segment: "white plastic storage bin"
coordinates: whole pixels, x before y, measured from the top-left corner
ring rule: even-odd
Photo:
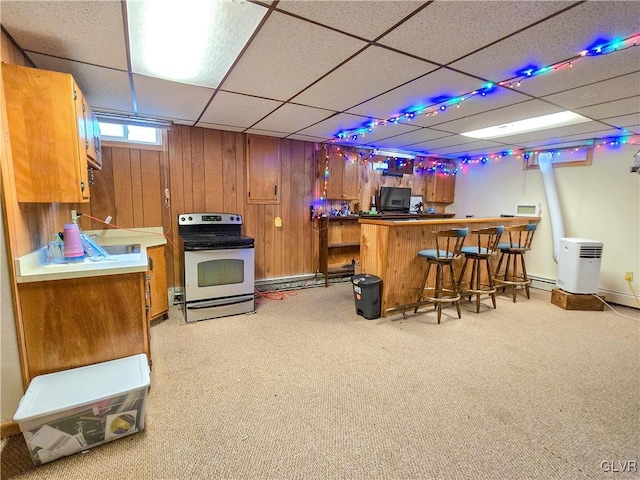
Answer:
[[[148,361],[145,353],[124,358],[59,372],[34,377],[21,401],[13,420],[18,423],[27,443],[34,464],[39,465],[107,442],[143,430],[144,426],[146,397],[150,384]]]

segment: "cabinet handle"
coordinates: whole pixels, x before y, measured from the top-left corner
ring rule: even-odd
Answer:
[[[149,263],[148,261],[149,265],[149,270],[152,271],[153,269],[153,258],[149,257]]]
[[[81,191],[84,191],[85,187],[85,183],[83,182],[80,183],[81,189]]]
[[[278,191],[278,187],[276,184],[274,187],[274,195],[277,196]]]

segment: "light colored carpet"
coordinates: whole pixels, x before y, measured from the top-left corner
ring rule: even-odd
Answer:
[[[523,479],[639,478],[637,472],[621,472],[629,460],[640,466],[640,321],[621,317],[608,309],[603,312],[565,311],[550,303],[550,292],[532,290],[531,300],[520,296],[515,304],[506,296],[499,296],[497,310],[488,307],[487,299],[478,315],[471,304],[464,302],[462,319],[457,319],[454,308],[446,308],[440,326],[430,308],[413,315],[367,320],[355,314],[351,283],[298,291],[282,300],[260,300],[255,314],[184,324],[176,307],[172,307],[169,319],[152,327],[153,365],[145,431],[36,468],[32,466],[21,435],[3,441],[2,479],[140,479],[291,478],[410,479],[414,478]],[[637,309],[615,306],[623,314],[640,319]]]

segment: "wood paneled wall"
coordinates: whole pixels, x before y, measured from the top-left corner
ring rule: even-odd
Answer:
[[[246,181],[245,134],[184,126],[174,126],[168,131],[166,152],[105,146],[103,150],[103,170],[95,172],[89,215],[102,220],[111,215],[111,224],[125,228],[161,225],[172,243],[167,246],[168,285],[181,286],[182,276],[181,246],[177,231],[177,219],[179,214],[187,212],[231,212],[243,215],[244,221],[243,233],[255,238],[256,258],[256,279],[270,279],[302,274],[315,273],[317,266],[317,236],[310,219],[309,208],[317,191],[316,144],[281,139],[281,200],[279,205],[251,205],[247,204]],[[83,229],[99,229],[108,228],[100,222],[85,217],[80,220]],[[275,227],[275,217],[281,217],[282,227]]]
[[[174,243],[178,243],[176,219],[180,213],[191,212],[215,211],[239,213],[244,217],[243,233],[255,238],[256,258],[256,279],[269,279],[316,272],[317,266],[317,240],[309,214],[317,183],[317,144],[281,139],[281,166],[280,205],[251,205],[247,203],[246,182],[245,134],[176,125],[171,128],[168,137],[168,164],[170,173],[171,213],[171,232]],[[180,255],[174,255],[170,277],[170,284],[180,285],[182,277]],[[275,227],[275,217],[281,217],[282,227]]]

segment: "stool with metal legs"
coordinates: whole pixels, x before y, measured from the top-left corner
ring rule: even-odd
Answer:
[[[440,324],[443,303],[455,303],[459,319],[461,315],[459,302],[460,298],[453,266],[454,261],[461,257],[461,250],[469,230],[468,228],[456,228],[435,233],[436,248],[418,251],[419,256],[427,259],[427,267],[422,284],[423,288],[420,293],[417,300],[418,305],[414,308],[414,314],[424,304],[434,303],[437,309],[437,319]],[[435,286],[427,286],[432,264],[436,266]],[[445,268],[449,273],[449,279],[451,283],[451,288],[445,288],[444,281]],[[432,291],[432,295],[425,294]]]
[[[470,301],[473,295],[476,297],[476,312],[479,313],[480,309],[480,299],[482,295],[490,295],[495,310],[496,306],[495,294],[496,290],[491,265],[491,259],[497,253],[497,249],[501,236],[504,231],[504,226],[499,226],[495,227],[485,228],[471,232],[470,236],[474,237],[475,242],[471,245],[466,245],[462,247],[462,253],[464,256],[464,261],[461,273],[458,282],[458,287],[461,297],[467,297]],[[464,276],[469,262],[471,262],[471,273],[467,287],[465,288]],[[482,266],[484,262],[486,273],[486,283],[483,281]]]
[[[502,288],[504,293],[507,286],[511,286],[513,302],[516,303],[517,288],[524,288],[528,299],[530,298],[530,293],[529,288],[530,280],[527,274],[524,257],[526,252],[530,250],[533,237],[537,227],[537,223],[530,223],[528,224],[511,226],[505,228],[505,232],[508,236],[508,242],[503,242],[498,244],[498,249],[500,252],[500,256],[494,279],[497,286]],[[503,272],[501,272],[502,264],[506,257],[506,264]],[[518,271],[518,263],[520,263],[520,271]]]

